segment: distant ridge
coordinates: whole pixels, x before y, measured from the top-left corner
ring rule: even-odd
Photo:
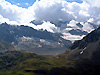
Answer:
[[[52,54],[50,55],[54,54],[52,55],[63,53],[66,49],[67,48],[72,44],[71,41],[63,39],[61,36],[63,34],[59,33],[53,33],[49,32],[46,30],[38,30],[34,29],[31,27],[26,26],[22,25],[18,26],[19,25],[10,25],[6,23],[2,23],[1,25],[0,23],[0,40],[3,40],[10,43],[15,46],[21,50],[27,51],[29,52],[33,52],[39,54]]]

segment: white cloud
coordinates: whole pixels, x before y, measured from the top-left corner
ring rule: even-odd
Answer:
[[[73,28],[77,28],[77,25],[76,25],[78,22],[74,20],[72,20],[69,22],[70,23],[66,25]]]
[[[100,21],[98,21],[97,24],[100,25]]]
[[[87,17],[91,15],[88,14],[88,12],[81,10],[79,11],[79,15],[82,15]]]
[[[67,12],[61,9],[65,8],[63,7],[65,6],[63,5],[68,3],[62,0],[42,0],[38,2],[35,3],[35,5],[34,3],[32,7],[29,7],[29,9],[33,9],[34,7],[34,10],[33,10],[35,14],[35,18],[38,20],[52,21],[56,22],[57,21],[60,19],[64,20],[68,20],[69,21],[74,18],[72,15]]]
[[[100,7],[100,0],[83,0],[91,4],[91,6],[93,6]]]
[[[27,24],[30,26],[32,25],[32,27],[38,30],[42,29],[45,30],[46,30],[53,33],[56,32],[60,32],[59,28],[55,26],[56,25],[49,23],[51,22],[46,22],[44,21],[42,25],[36,25],[38,26],[31,24]]]
[[[87,32],[89,33],[94,30],[93,26],[91,25],[87,22],[83,23],[85,22],[81,22],[81,23],[83,26],[83,28],[82,29]]]
[[[91,22],[92,24],[94,20],[95,19],[91,18],[86,22]]]
[[[69,33],[63,33],[62,39],[63,38],[69,40],[73,42],[76,40],[78,40],[82,39],[85,35],[79,36],[81,35],[73,35]]]
[[[15,21],[10,21],[9,19],[5,18],[4,19],[2,15],[0,15],[0,24],[6,22],[10,24],[16,25],[19,24]]]
[[[35,13],[32,13],[26,9],[24,8],[19,7],[15,5],[12,5],[12,4],[8,2],[3,0],[3,1],[0,2],[0,13],[4,19],[5,18],[9,19],[9,21],[15,21],[20,24],[24,23],[28,23],[29,21],[34,19],[34,17],[32,15]]]
[[[17,5],[20,5],[20,3],[17,3]]]
[[[70,3],[64,0],[42,0],[38,1],[38,0],[31,6],[27,8],[22,8],[15,5],[13,5],[10,3],[4,0],[0,0],[0,21],[1,23],[5,21],[11,23],[25,24],[26,25],[31,21],[35,19],[38,20],[50,21],[57,22],[58,20],[67,21],[86,22],[86,21],[89,22],[100,23],[100,8],[98,2],[99,4],[99,0],[93,0],[93,2],[90,0],[84,0],[83,3],[79,3],[75,2]],[[47,24],[45,22],[42,27],[42,25],[37,27],[38,28],[43,28],[44,24],[46,25],[44,26],[52,32],[50,29],[51,28],[53,27],[56,28],[55,25],[53,25],[49,23],[47,21]],[[26,5],[28,4],[27,2]],[[93,3],[94,1],[94,5]],[[49,26],[51,25],[51,27]],[[46,26],[47,25],[47,28]]]
[[[25,3],[25,5],[30,5],[27,3]]]

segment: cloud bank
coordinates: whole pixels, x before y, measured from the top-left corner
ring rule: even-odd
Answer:
[[[38,1],[38,0],[31,6],[27,8],[18,7],[17,5],[14,5],[4,0],[0,0],[0,23],[6,22],[10,24],[28,24],[30,21],[35,20],[50,21],[56,22],[60,20],[63,21],[69,21],[74,20],[80,22],[92,22],[98,24],[100,24],[100,7],[99,0],[83,0],[83,2],[82,3],[72,2],[71,3],[64,0],[42,0]]]
[[[13,5],[10,3],[4,0],[1,0],[0,3],[0,16],[1,14],[0,18],[0,22],[2,22],[2,20],[8,23],[10,23],[14,22],[19,24],[24,23],[24,24],[29,22],[30,20],[34,19],[32,15],[35,13],[32,13],[27,9],[19,7],[15,5]],[[5,19],[7,20],[4,20]]]

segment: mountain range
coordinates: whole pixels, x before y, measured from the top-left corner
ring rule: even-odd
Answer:
[[[88,22],[77,22],[73,20],[69,22],[67,21],[60,21],[53,23],[55,22],[50,22],[50,24],[56,25],[57,29],[51,28],[53,32],[51,32],[47,29],[43,30],[45,29],[40,29],[38,30],[33,27],[22,25],[12,25],[5,23],[7,22],[0,24],[0,40],[2,40],[8,42],[14,46],[18,49],[22,51],[26,51],[35,53],[39,54],[50,55],[55,55],[65,52],[65,51],[75,40],[79,40],[83,38],[83,36],[85,36],[93,30],[98,28],[97,27],[100,25],[96,25],[92,23]],[[44,22],[44,21],[33,20],[33,21],[29,22],[35,25],[36,26],[40,26],[45,23]],[[87,28],[86,26],[87,24]]]
[[[3,75],[34,75],[65,75],[93,75],[100,74],[100,56],[100,27],[90,33],[81,40],[79,40],[73,43],[64,53],[57,55],[38,55],[34,53],[27,52],[21,51],[7,51],[1,54],[0,55],[0,74]]]
[[[57,33],[61,33],[62,34],[62,38],[69,40],[73,42],[77,40],[80,40],[81,39],[89,33],[94,30],[98,28],[100,25],[95,24],[91,22],[78,22],[74,20],[68,21],[64,21],[60,20],[56,22],[54,22],[50,21],[49,23],[52,27],[51,26],[51,30],[48,28],[46,28],[42,27],[44,29],[45,29],[50,32]],[[41,29],[41,27],[42,26],[48,26],[49,28],[48,22],[49,21],[45,22],[47,21],[34,20],[29,23],[32,23],[34,26],[35,24],[37,28],[35,29],[39,28],[37,29]],[[45,25],[46,24],[48,25]]]
[[[99,0],[11,0],[0,0],[0,75],[100,75],[100,5]]]
[[[61,53],[63,53],[66,49],[67,48],[73,43],[69,40],[66,40],[61,37],[62,34],[60,33],[53,33],[49,32],[46,30],[37,30],[32,28],[32,27],[21,25],[20,26],[16,25],[10,25],[6,23],[2,23],[1,25],[0,23],[0,40],[2,40],[8,42],[14,46],[18,48],[16,49],[22,50],[20,51],[24,51],[33,52],[39,54],[52,54],[50,55],[54,54],[53,55]]]

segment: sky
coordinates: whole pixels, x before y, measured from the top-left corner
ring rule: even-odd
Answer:
[[[33,26],[35,28],[39,28],[38,26],[32,25],[29,23],[33,20],[39,20],[44,21],[44,24],[39,27],[42,28],[43,28],[45,24],[46,25],[45,27],[49,29],[58,28],[54,25],[50,24],[51,21],[55,23],[59,21],[59,20],[64,21],[69,21],[69,22],[73,20],[79,22],[91,22],[96,24],[100,24],[100,0],[0,0],[0,23],[8,22],[6,23],[11,24],[21,24]]]
[[[33,3],[37,1],[35,0],[5,0],[11,3],[12,4],[16,5],[20,7],[27,8],[32,5],[35,4]]]
[[[5,0],[11,3],[12,4],[16,5],[20,7],[27,8],[32,5],[35,4],[33,3],[37,1],[35,0]],[[82,0],[67,0],[65,1],[71,2],[75,2],[82,3]],[[40,1],[41,0],[39,0],[39,1]]]

